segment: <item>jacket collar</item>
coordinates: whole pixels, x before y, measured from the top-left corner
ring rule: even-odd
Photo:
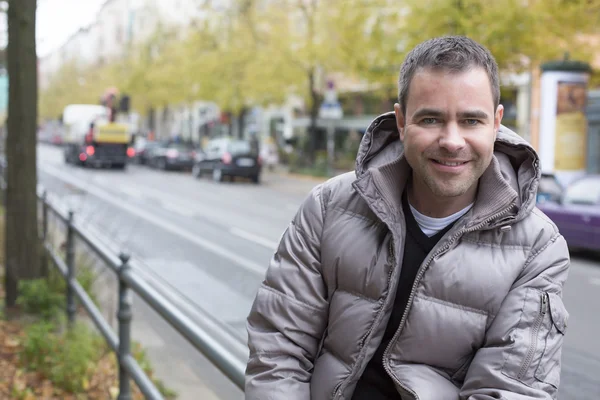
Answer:
[[[474,226],[487,221],[484,228],[493,228],[516,218],[518,195],[516,191],[504,177],[498,159],[494,155],[491,163],[480,179],[477,195],[474,207],[466,216],[468,220],[467,226]],[[363,193],[367,193],[374,188],[382,200],[381,204],[375,212],[384,220],[389,219],[392,223],[397,223],[402,212],[402,196],[410,177],[412,171],[403,154],[395,160],[378,167],[371,168],[354,183]]]

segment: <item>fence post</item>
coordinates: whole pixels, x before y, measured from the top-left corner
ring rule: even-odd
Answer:
[[[45,189],[42,196],[42,244],[43,244],[41,252],[42,262],[41,266],[41,270],[42,276],[47,278],[49,276],[48,265],[48,255],[45,247],[48,237],[48,211],[47,196],[47,192]]]
[[[6,162],[5,155],[0,161],[0,167],[1,173],[0,171],[1,182],[2,197],[1,199],[2,205],[4,208],[6,213],[7,197],[7,187],[8,187],[6,179]]]
[[[74,292],[71,284],[75,279],[75,248],[73,222],[73,211],[69,211],[68,215],[67,228],[66,258],[66,262],[68,270],[67,279],[67,315],[69,323],[72,324],[75,320],[76,309]]]
[[[119,391],[118,400],[131,400],[130,375],[124,367],[124,360],[130,353],[131,327],[132,314],[131,307],[130,290],[125,282],[123,278],[125,273],[130,267],[128,263],[130,258],[128,254],[121,253],[119,257],[121,261],[121,265],[119,269],[119,301],[117,315],[119,326],[118,325],[119,337],[119,347],[118,351],[119,363]]]

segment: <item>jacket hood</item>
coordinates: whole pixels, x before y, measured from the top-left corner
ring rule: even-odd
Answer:
[[[498,167],[503,178],[518,194],[516,205],[518,209],[516,219],[519,220],[531,212],[536,203],[536,195],[541,173],[539,165],[539,158],[533,147],[517,134],[501,124],[494,147],[494,158],[489,168]],[[403,158],[403,147],[399,138],[394,111],[379,116],[370,124],[361,141],[357,155],[355,167],[355,172],[358,179],[367,173],[369,169],[379,167]]]

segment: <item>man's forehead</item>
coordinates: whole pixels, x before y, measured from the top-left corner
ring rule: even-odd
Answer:
[[[484,69],[478,67],[461,71],[455,71],[439,70],[428,68],[418,70],[411,82],[407,98],[407,108],[421,108],[427,106],[421,102],[429,103],[431,108],[449,107],[447,96],[451,96],[451,106],[466,109],[489,107],[494,108],[494,103],[491,83]],[[451,91],[443,90],[449,87]]]

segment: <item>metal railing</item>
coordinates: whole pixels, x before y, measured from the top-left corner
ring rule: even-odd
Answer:
[[[132,268],[129,255],[122,253],[118,255],[76,222],[72,211],[65,213],[49,200],[45,191],[37,194],[42,206],[41,224],[42,228],[41,237],[45,251],[43,263],[49,258],[67,282],[66,305],[66,313],[70,325],[75,321],[77,308],[75,302],[77,298],[112,350],[116,353],[119,363],[119,391],[118,400],[128,400],[132,398],[131,394],[130,379],[134,381],[147,399],[162,400],[162,395],[131,354],[132,291],[141,298],[240,389],[244,390],[245,361],[231,349],[239,347],[240,341],[225,329],[219,327],[219,321],[207,321],[206,326],[202,326],[180,310],[176,305]],[[88,294],[76,279],[75,250],[75,238],[82,240],[118,277],[118,307],[117,311],[118,335],[114,332]],[[53,214],[66,225],[66,252],[64,261],[48,239],[49,212]],[[5,160],[0,158],[0,186],[4,198],[6,191],[6,182],[4,178]]]

